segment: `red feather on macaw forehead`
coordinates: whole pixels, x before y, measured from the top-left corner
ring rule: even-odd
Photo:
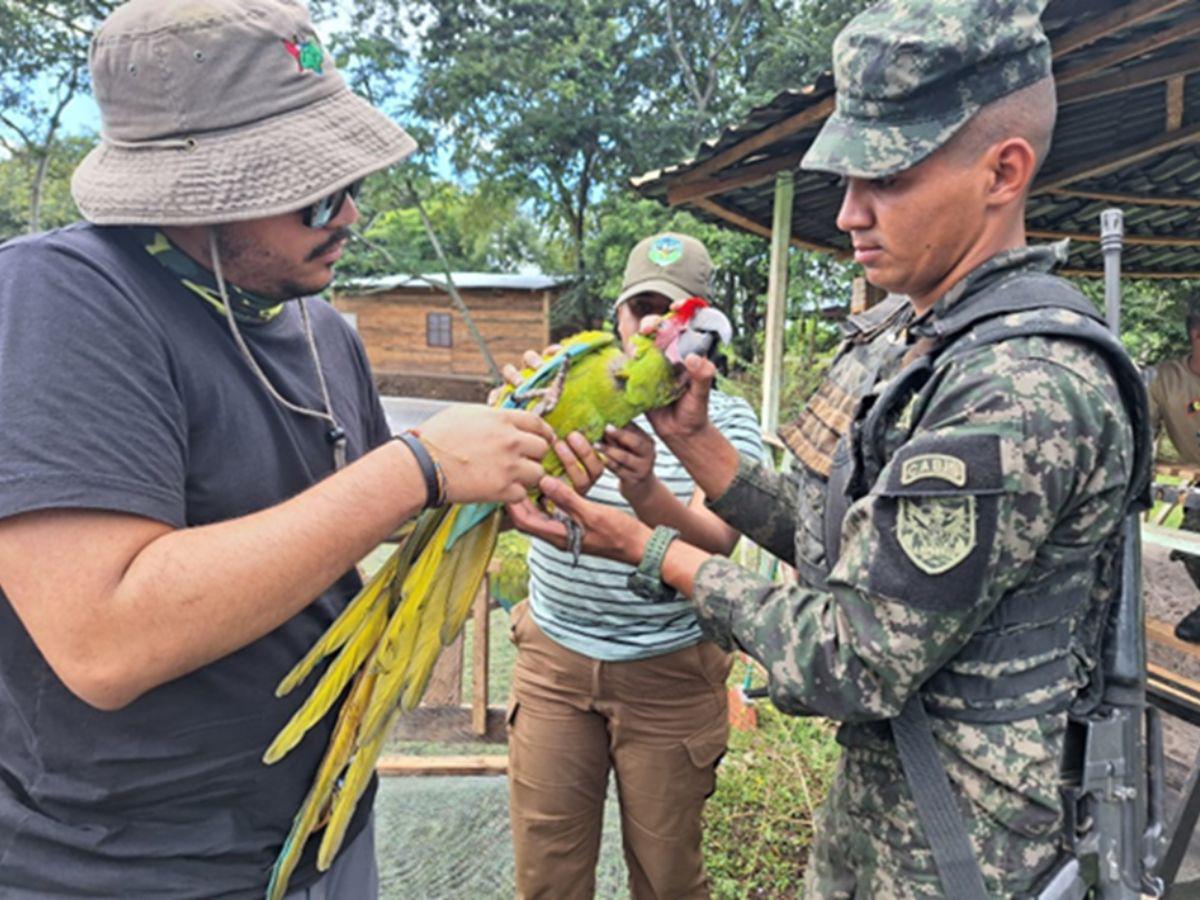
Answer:
[[[686,322],[693,316],[696,311],[709,305],[704,299],[698,296],[694,296],[685,300],[676,308],[672,312],[674,316]]]

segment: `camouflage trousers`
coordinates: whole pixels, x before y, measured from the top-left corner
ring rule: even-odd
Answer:
[[[834,782],[815,823],[813,843],[807,867],[804,896],[809,900],[845,900],[867,898],[903,900],[946,897],[896,753],[845,747]],[[1005,827],[974,805],[960,800],[971,842],[980,863],[989,897],[1010,898],[1028,889],[1051,867],[1057,856],[1057,826],[1047,834],[1031,838]]]

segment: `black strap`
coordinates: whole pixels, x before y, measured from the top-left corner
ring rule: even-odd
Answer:
[[[392,439],[400,442],[407,446],[415,458],[423,478],[426,490],[425,509],[433,508],[443,505],[445,501],[438,473],[437,465],[425,447],[417,437],[409,431],[393,435]]]
[[[966,827],[951,790],[947,774],[936,749],[928,717],[919,695],[914,694],[907,702],[900,715],[890,720],[892,732],[909,787],[916,805],[921,823],[933,855],[945,895],[954,900],[984,900],[988,897],[979,865],[968,839]]]

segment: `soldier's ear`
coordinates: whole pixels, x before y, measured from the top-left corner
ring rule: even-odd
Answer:
[[[1037,154],[1029,141],[1021,137],[1010,137],[997,142],[991,146],[985,155],[985,164],[990,176],[990,182],[987,193],[988,206],[999,207],[1022,201],[1027,194],[1037,169]]]

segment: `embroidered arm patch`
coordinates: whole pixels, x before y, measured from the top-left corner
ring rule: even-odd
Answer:
[[[870,562],[868,590],[924,610],[947,611],[968,607],[980,596],[987,573],[987,563],[996,532],[999,497],[1003,490],[999,435],[989,434],[951,436],[924,435],[901,447],[882,476],[872,511],[877,545]]]

